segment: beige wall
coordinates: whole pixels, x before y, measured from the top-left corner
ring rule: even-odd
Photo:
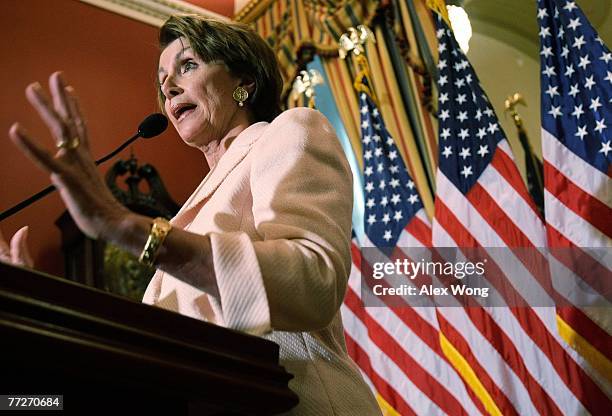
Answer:
[[[513,149],[521,171],[524,175],[524,154],[519,142],[516,130],[510,116],[504,113],[504,100],[517,91],[523,95],[527,103],[527,107],[519,106],[519,112],[522,117],[533,148],[537,156],[541,158],[540,123],[540,83],[539,40],[537,32],[535,0],[466,0],[464,4],[470,18],[473,30],[468,57],[481,81],[483,87],[490,99]],[[577,2],[607,45],[612,45],[612,3],[608,0],[578,0]]]

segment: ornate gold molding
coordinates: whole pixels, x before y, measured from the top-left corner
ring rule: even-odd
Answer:
[[[198,14],[216,18],[222,20],[230,20],[226,17],[181,0],[79,0],[82,2],[93,5],[118,14],[124,16],[158,27],[160,27],[167,18],[174,14]]]
[[[233,19],[240,22],[245,23],[249,23],[257,19],[268,7],[274,0],[251,0],[234,15]]]

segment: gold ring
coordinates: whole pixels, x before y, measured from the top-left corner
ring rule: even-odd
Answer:
[[[80,139],[79,138],[75,136],[73,139],[69,140],[63,140],[57,143],[55,147],[62,149],[74,149],[78,147],[80,143]]]

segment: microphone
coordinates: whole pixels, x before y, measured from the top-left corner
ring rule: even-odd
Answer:
[[[130,138],[116,149],[107,155],[95,161],[96,166],[103,163],[117,154],[138,138],[142,137],[147,139],[152,138],[157,136],[166,130],[168,125],[168,120],[163,114],[155,113],[148,116],[141,122],[135,135]],[[54,185],[51,185],[12,207],[0,213],[0,221],[1,221],[18,212],[40,199],[52,192],[56,189]]]

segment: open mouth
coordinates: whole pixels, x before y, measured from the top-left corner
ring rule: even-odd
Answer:
[[[180,104],[178,107],[173,110],[173,114],[175,118],[178,121],[180,121],[186,117],[194,111],[196,107],[196,105],[192,104]]]

